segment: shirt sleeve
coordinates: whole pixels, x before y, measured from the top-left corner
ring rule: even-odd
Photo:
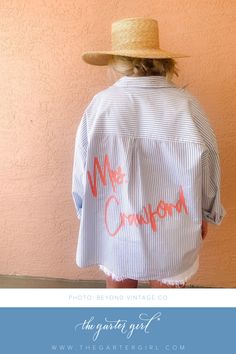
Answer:
[[[220,159],[218,149],[211,148],[203,153],[202,160],[202,219],[210,223],[219,225],[222,221],[226,213],[226,211],[221,203],[220,190]]]
[[[75,207],[76,212],[78,219],[80,219],[83,205],[83,201],[85,186],[85,176],[86,178],[85,171],[86,164],[87,148],[87,119],[86,112],[84,112],[76,133],[74,151],[73,169],[72,174],[72,196]]]
[[[190,105],[190,110],[195,122],[197,128],[201,136],[206,149],[202,155],[202,219],[210,223],[219,225],[222,221],[225,215],[226,215],[226,211],[221,202],[221,195],[220,191],[221,185],[221,176],[220,159],[218,146],[216,136],[214,132],[213,128],[208,118],[204,109],[196,97],[191,96]]]

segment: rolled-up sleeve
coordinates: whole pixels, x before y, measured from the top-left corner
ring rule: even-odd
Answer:
[[[202,156],[202,219],[213,224],[220,224],[226,214],[226,211],[221,202],[221,174],[219,150],[215,133],[204,109],[196,97],[192,96],[189,92],[190,99],[189,103],[190,111],[194,120],[199,133],[202,138],[202,142],[205,146],[205,150]]]
[[[203,174],[202,183],[202,216],[203,220],[213,224],[220,224],[226,214],[226,211],[221,202],[220,187],[221,176],[220,165],[220,159],[218,149],[216,145],[216,148],[212,147],[204,152],[202,160],[202,170]]]
[[[72,196],[75,207],[76,212],[78,219],[80,219],[83,205],[84,190],[85,182],[85,168],[86,164],[87,146],[87,130],[86,111],[83,115],[79,125],[77,129],[75,140],[74,153],[73,165],[72,178]]]

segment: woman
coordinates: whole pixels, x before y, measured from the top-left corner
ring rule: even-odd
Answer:
[[[175,58],[186,56],[165,51],[159,48],[158,25],[157,20],[144,18],[129,18],[112,23],[112,51],[86,52],[81,55],[85,62],[94,65],[106,65],[120,75],[119,79],[112,85],[96,94],[85,110],[76,134],[72,187],[72,194],[80,224],[80,229],[76,257],[76,262],[79,267],[98,265],[106,275],[106,287],[136,288],[139,280],[149,282],[150,287],[185,287],[187,282],[199,269],[199,254],[202,242],[207,233],[207,223],[220,224],[226,212],[220,201],[220,179],[219,154],[215,134],[201,106],[195,97],[182,88],[178,88],[171,80],[174,74],[178,76]]]

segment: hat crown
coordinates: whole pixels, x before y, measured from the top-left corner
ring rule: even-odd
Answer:
[[[112,50],[139,49],[159,49],[159,35],[158,22],[154,19],[137,17],[135,18],[129,18],[118,21],[112,23]]]

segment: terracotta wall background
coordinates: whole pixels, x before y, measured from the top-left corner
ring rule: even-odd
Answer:
[[[82,51],[93,49],[104,50],[110,47],[110,30],[112,21],[128,17],[153,17],[159,21],[160,43],[163,48],[179,52],[189,53],[191,58],[179,59],[180,76],[175,82],[180,85],[188,84],[188,89],[198,97],[205,109],[217,135],[221,158],[222,174],[222,202],[228,213],[220,226],[210,225],[208,236],[204,243],[200,259],[201,263],[199,271],[190,284],[218,287],[236,287],[236,231],[235,188],[236,173],[235,146],[236,115],[235,94],[235,61],[236,2],[232,0],[161,0],[157,1],[149,0],[57,0],[5,1],[0,2],[0,78],[0,153],[1,157],[0,172],[0,250],[0,274],[21,275],[75,279],[104,279],[103,275],[96,268],[78,269],[75,260],[79,222],[76,217],[71,194],[71,178],[75,133],[84,109],[95,93],[113,83],[105,68],[86,65],[81,58]]]

